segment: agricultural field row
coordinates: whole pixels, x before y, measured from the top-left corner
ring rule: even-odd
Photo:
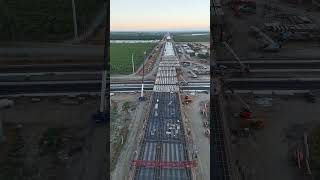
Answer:
[[[189,33],[173,33],[173,37],[174,41],[179,42],[209,42],[210,40],[210,36],[208,32],[191,32]]]
[[[144,51],[146,51],[148,55],[156,45],[156,43],[111,43],[110,48],[111,69],[111,74],[131,74],[132,72],[132,55],[133,53],[133,57],[136,71],[139,68],[143,61],[144,57]]]
[[[159,40],[163,38],[164,34],[163,32],[111,32],[110,37],[111,40]]]

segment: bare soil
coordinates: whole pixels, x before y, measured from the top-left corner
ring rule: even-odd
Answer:
[[[314,24],[320,25],[319,19],[320,11],[315,8],[312,8],[311,4],[307,2],[306,3],[297,5],[291,4],[285,1],[275,0],[276,1],[266,0],[257,0],[257,8],[255,14],[247,14],[235,15],[235,13],[232,9],[225,6],[224,10],[226,15],[225,21],[227,25],[225,29],[227,34],[231,35],[232,38],[228,41],[230,45],[241,59],[273,58],[316,58],[320,57],[320,49],[319,42],[315,41],[294,41],[292,40],[282,43],[282,47],[279,52],[264,52],[258,48],[261,43],[255,37],[250,34],[250,26],[255,26],[259,28],[263,28],[263,24],[273,20],[267,17],[274,15],[278,13],[284,13],[296,15],[305,16],[312,20]],[[222,55],[223,59],[231,59],[233,58],[230,52],[222,48]],[[265,10],[265,4],[269,5],[278,10]],[[267,33],[271,38],[277,42],[278,39]]]
[[[104,160],[106,156],[105,149],[106,140],[105,127],[96,125],[91,118],[92,114],[95,113],[98,107],[98,97],[92,97],[72,98],[60,97],[40,98],[40,102],[32,102],[29,97],[15,99],[15,106],[2,112],[2,118],[4,121],[4,126],[6,138],[6,143],[1,145],[0,158],[0,175],[1,179],[48,179],[53,180],[57,179],[62,180],[66,179],[70,180],[75,179],[79,180],[90,179],[100,179],[105,178],[106,170],[106,165]],[[103,147],[96,147],[99,143]],[[97,155],[100,158],[92,158]],[[100,133],[100,137],[95,135]],[[93,168],[88,168],[89,164]]]
[[[278,97],[267,97],[272,98],[271,102],[271,106],[258,105],[256,101],[258,97],[248,96],[244,96],[244,98],[251,108],[253,112],[253,119],[262,120],[265,122],[265,128],[260,130],[253,130],[251,135],[247,137],[232,136],[232,153],[233,161],[238,161],[235,169],[240,177],[241,172],[245,172],[246,177],[242,178],[248,180],[255,179],[264,180],[271,179],[294,180],[299,180],[305,178],[305,171],[298,169],[297,165],[293,160],[293,150],[302,143],[304,133],[310,133],[313,127],[320,124],[319,118],[320,112],[319,113],[320,104],[319,102],[313,103],[307,102],[302,96]],[[230,103],[228,116],[230,128],[239,128],[239,116],[240,108],[244,106],[234,98],[230,99]]]
[[[130,172],[130,164],[136,154],[136,150],[139,142],[139,135],[141,135],[143,122],[147,108],[148,101],[140,102],[138,100],[140,94],[130,93],[132,94],[124,93],[118,93],[111,97],[111,109],[114,114],[111,120],[111,159],[111,179],[117,180],[120,179],[128,179]],[[149,97],[148,93],[146,97]]]
[[[209,180],[210,178],[210,144],[209,139],[205,134],[205,127],[203,126],[203,122],[205,119],[202,115],[200,109],[201,103],[203,103],[209,101],[211,95],[202,93],[198,93],[192,96],[193,102],[187,105],[183,106],[183,110],[185,113],[191,128],[192,135],[194,146],[194,150],[198,152],[198,159],[197,157],[198,165],[196,171],[197,179],[202,180]]]

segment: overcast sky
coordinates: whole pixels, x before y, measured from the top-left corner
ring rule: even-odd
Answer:
[[[210,0],[111,0],[110,5],[111,13],[110,11],[111,21],[111,31],[135,31],[139,30],[148,31],[156,31],[161,30],[165,31],[180,30],[209,30],[210,16]]]

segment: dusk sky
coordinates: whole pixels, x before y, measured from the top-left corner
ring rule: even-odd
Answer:
[[[135,31],[139,30],[146,31],[157,31],[161,30],[165,31],[180,30],[204,30],[209,31],[210,15],[210,0],[111,0],[110,5],[111,13],[110,11],[111,21],[111,31]]]

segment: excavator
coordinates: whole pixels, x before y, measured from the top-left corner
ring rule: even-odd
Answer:
[[[242,106],[241,110],[239,113],[240,122],[240,126],[243,128],[264,129],[265,125],[263,120],[257,120],[253,118],[253,113],[249,105],[236,93],[234,91],[232,88],[225,84],[224,84],[231,92],[234,95],[238,98],[239,102],[241,102]]]

